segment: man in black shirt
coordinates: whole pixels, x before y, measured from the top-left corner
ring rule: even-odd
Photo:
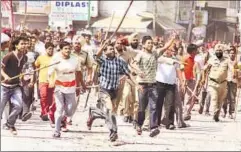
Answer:
[[[0,116],[2,116],[3,111],[8,101],[9,102],[10,102],[11,111],[7,120],[7,123],[3,125],[5,129],[9,129],[14,135],[17,135],[17,132],[15,126],[16,121],[18,116],[22,110],[22,102],[23,104],[22,98],[22,94],[20,86],[20,78],[10,79],[20,74],[22,71],[23,66],[27,60],[27,57],[23,54],[26,49],[26,41],[28,41],[28,39],[24,37],[17,37],[12,43],[13,48],[14,51],[10,52],[3,57],[1,65],[2,66],[1,73],[2,77],[1,84],[1,93],[0,112]]]

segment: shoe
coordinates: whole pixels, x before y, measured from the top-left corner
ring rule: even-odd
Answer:
[[[42,120],[43,121],[49,121],[48,115],[42,115],[40,116]]]
[[[181,123],[183,124],[176,126],[179,128],[186,128],[191,126],[185,123]]]
[[[185,116],[184,114],[184,121],[187,121],[191,119],[191,115],[190,114],[186,114]]]
[[[110,134],[110,141],[113,142],[117,140],[118,138],[118,134],[115,132],[114,132]]]
[[[17,131],[15,127],[10,127],[10,131],[13,135],[17,135]]]
[[[128,116],[124,116],[124,117],[123,121],[127,123],[129,121],[129,117]]]
[[[135,130],[137,130],[137,134],[140,135],[142,134],[142,128],[138,126],[137,125],[137,129]]]
[[[199,114],[202,114],[203,113],[203,109],[204,109],[201,105],[199,111],[198,109]]]
[[[130,124],[131,122],[132,124],[133,120],[132,116],[129,116],[128,121]]]
[[[94,120],[94,118],[90,115],[87,121],[87,124],[88,130],[91,130],[92,125]]]
[[[234,118],[233,114],[230,114],[229,117],[230,119],[234,119]]]
[[[32,117],[32,113],[28,112],[29,113],[25,113],[22,118],[23,123],[24,122],[28,120]]]
[[[61,131],[64,132],[68,132],[67,125],[68,124],[64,121],[62,121],[61,124]]]
[[[149,135],[150,137],[154,137],[158,135],[160,132],[161,131],[157,128],[153,129],[152,129],[150,134]]]
[[[219,122],[219,119],[217,115],[214,115],[213,120],[214,118],[215,122]]]
[[[51,136],[54,138],[60,138],[61,134],[62,133],[54,132],[55,133]]]
[[[174,125],[170,124],[171,125],[167,125],[166,128],[166,129],[170,130],[174,130],[176,127]]]

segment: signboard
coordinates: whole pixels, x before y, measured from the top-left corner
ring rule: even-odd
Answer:
[[[194,27],[192,30],[192,32],[196,37],[200,37],[205,38],[206,36],[206,26],[203,25],[203,26]]]
[[[32,13],[47,14],[50,12],[50,1],[44,0],[40,0],[42,1],[19,1],[19,12],[24,13],[25,11],[25,5],[26,7],[26,13]]]
[[[51,12],[49,16],[51,19],[52,20],[73,20],[84,21],[88,20],[88,10],[89,2],[90,2],[90,16],[93,17],[97,17],[98,15],[98,1],[56,1],[51,1]]]
[[[208,23],[208,11],[203,11],[205,10],[201,11],[195,11],[194,23],[196,26],[207,25]]]

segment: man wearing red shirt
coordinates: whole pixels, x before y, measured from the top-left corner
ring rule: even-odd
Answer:
[[[194,66],[195,62],[194,60],[195,56],[197,53],[197,45],[193,44],[189,44],[187,48],[187,50],[188,56],[184,59],[184,63],[188,63],[184,66],[184,75],[186,87],[186,91],[184,96],[184,100],[185,110],[184,120],[190,120],[191,116],[191,114],[187,112],[188,107],[191,103],[192,98],[192,92],[190,91],[193,91],[195,87],[195,83]]]

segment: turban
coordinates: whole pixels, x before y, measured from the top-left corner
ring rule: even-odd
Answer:
[[[7,35],[3,33],[1,33],[1,43],[2,43],[10,41],[10,37]]]
[[[139,37],[138,33],[134,33],[128,36],[128,41],[129,43],[135,38],[139,39]]]
[[[224,51],[228,48],[223,44],[216,44],[214,48],[215,51],[220,50]]]

